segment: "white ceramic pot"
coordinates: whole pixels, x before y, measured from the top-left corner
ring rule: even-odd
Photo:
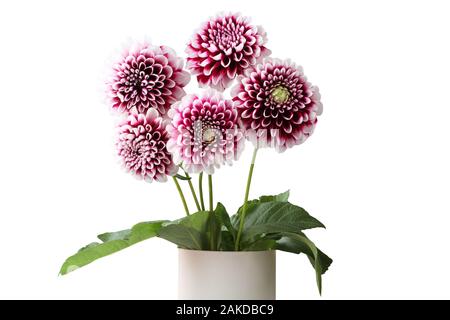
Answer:
[[[178,295],[179,299],[194,300],[241,300],[274,300],[276,296],[276,250],[264,251],[237,252],[229,251],[204,251],[179,249],[179,266]]]

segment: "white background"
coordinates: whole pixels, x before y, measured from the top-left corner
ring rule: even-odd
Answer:
[[[334,264],[324,277],[323,299],[406,298],[449,298],[450,274],[450,206],[449,193],[450,83],[449,6],[447,1],[229,1],[129,1],[2,1],[0,5],[0,103],[2,112],[0,127],[0,298],[112,298],[163,299],[176,298],[177,252],[175,246],[158,239],[153,239],[96,262],[64,277],[57,277],[61,262],[81,246],[93,241],[98,233],[126,228],[140,221],[181,217],[183,210],[172,183],[150,184],[136,180],[121,170],[114,156],[114,120],[103,100],[101,85],[107,60],[130,36],[139,39],[148,35],[155,44],[169,45],[184,57],[184,45],[202,21],[219,11],[240,11],[265,28],[274,57],[290,58],[302,65],[308,78],[321,89],[325,109],[315,133],[306,143],[281,155],[267,149],[259,153],[251,195],[270,194],[291,189],[292,199],[326,224],[328,229],[308,232],[322,250],[334,258]],[[304,256],[278,253],[278,299],[318,299],[313,270]],[[226,203],[231,212],[242,202],[251,148],[248,144],[240,162],[215,174],[216,199]],[[187,89],[192,92],[198,90],[194,78]]]

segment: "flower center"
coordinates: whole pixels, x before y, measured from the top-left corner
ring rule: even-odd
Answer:
[[[137,69],[127,77],[127,81],[128,80],[126,84],[129,85],[139,88],[142,86],[145,86],[146,82],[146,74],[145,76],[144,72],[138,72],[141,71]]]
[[[285,87],[280,85],[280,86],[275,87],[272,91],[271,94],[272,97],[275,102],[280,104],[284,103],[289,99],[290,95],[290,94],[289,90]]]
[[[211,128],[207,128],[203,133],[202,138],[202,142],[209,145],[210,144],[214,142],[216,138],[215,130]]]
[[[220,25],[215,29],[210,32],[210,43],[217,45],[221,50],[225,50],[239,45],[241,41],[242,32],[239,30],[239,26],[224,25]]]

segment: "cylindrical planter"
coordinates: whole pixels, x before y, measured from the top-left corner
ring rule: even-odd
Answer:
[[[274,300],[276,295],[276,250],[262,251],[237,252],[229,251],[207,251],[179,249],[179,266],[178,295],[179,299],[196,300],[240,300]]]

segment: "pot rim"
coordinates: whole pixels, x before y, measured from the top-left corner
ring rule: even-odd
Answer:
[[[191,249],[177,248],[179,251],[197,253],[213,253],[218,254],[216,253],[231,254],[252,254],[276,252],[278,250],[274,249],[263,250],[251,251],[223,251],[203,250]]]

